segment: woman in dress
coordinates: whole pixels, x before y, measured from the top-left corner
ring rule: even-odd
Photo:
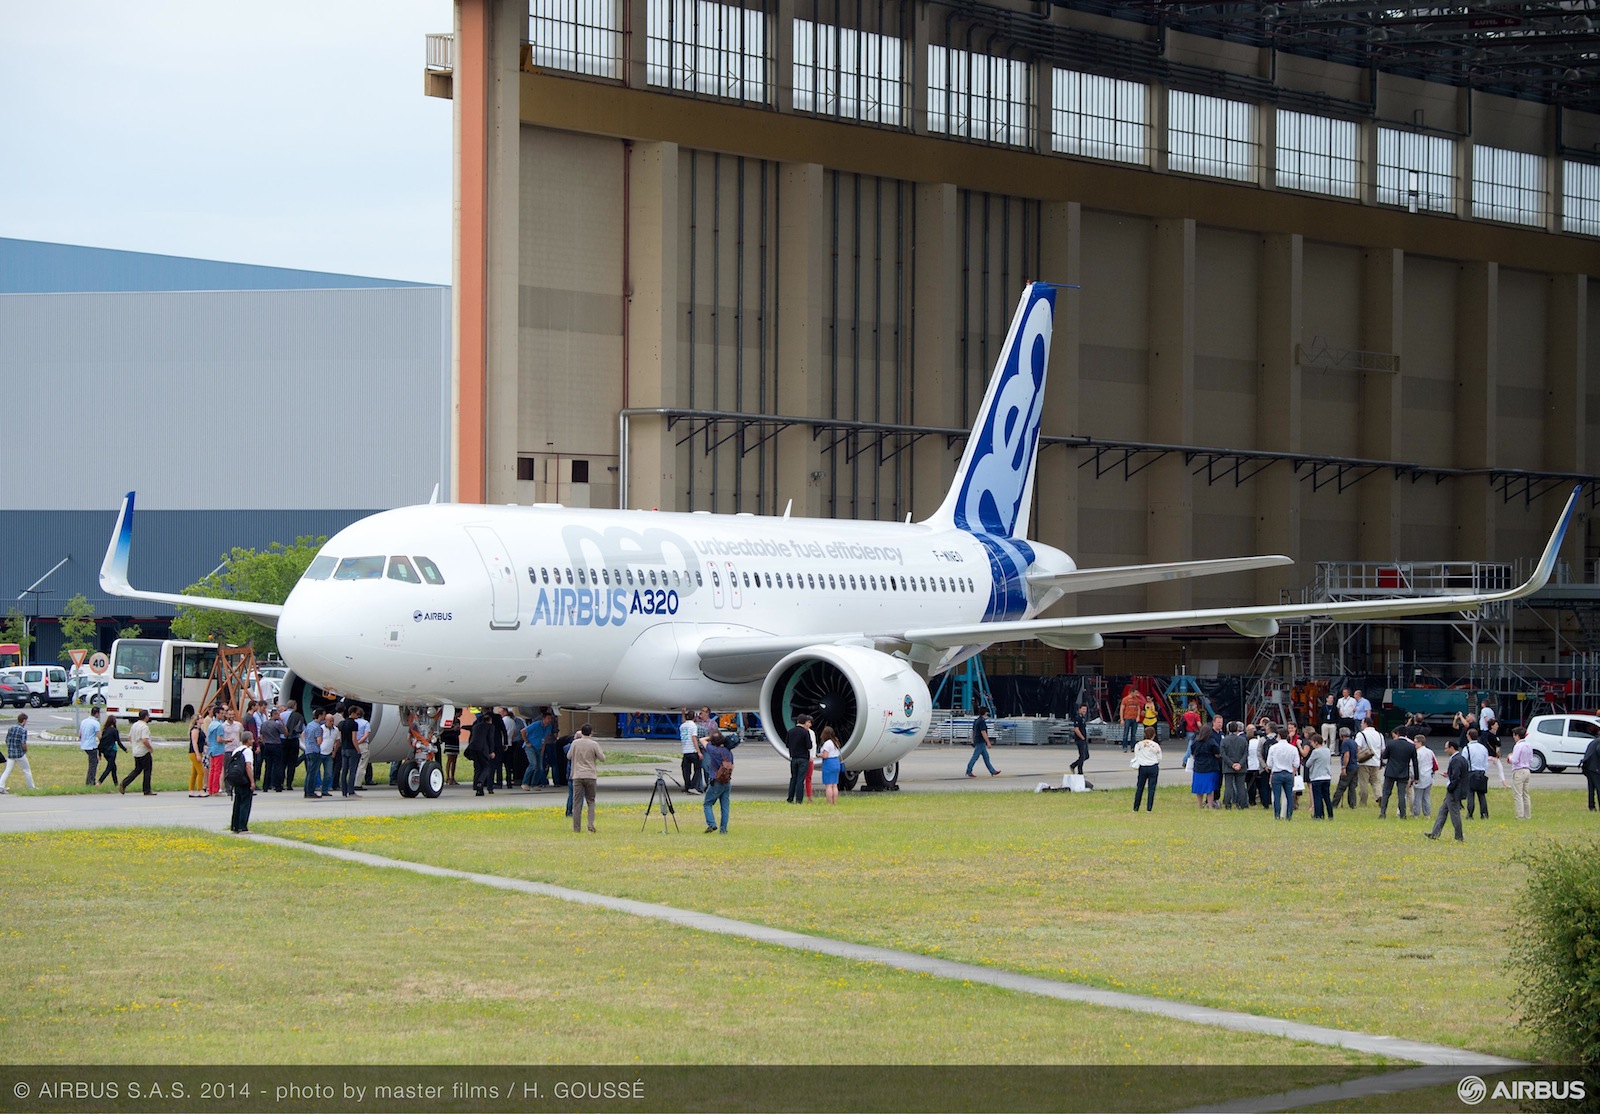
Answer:
[[[839,775],[841,770],[840,753],[835,732],[832,727],[824,727],[818,754],[821,759],[822,781],[825,791],[825,798],[830,805],[837,804]]]

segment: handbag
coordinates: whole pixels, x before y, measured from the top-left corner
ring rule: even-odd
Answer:
[[[1293,783],[1293,792],[1302,792],[1306,786],[1302,774],[1295,773]]]

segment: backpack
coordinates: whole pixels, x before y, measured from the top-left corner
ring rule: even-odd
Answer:
[[[245,749],[241,747],[226,758],[224,769],[224,779],[229,785],[241,788],[249,785],[249,776],[247,770],[245,756]]]
[[[713,780],[717,783],[724,784],[731,783],[733,773],[734,765],[731,760],[725,760],[719,768]]]

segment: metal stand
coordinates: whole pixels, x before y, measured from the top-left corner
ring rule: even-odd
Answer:
[[[667,820],[670,815],[673,828],[681,833],[676,816],[676,812],[667,783],[668,771],[657,768],[656,778],[646,810],[644,822],[641,827],[641,832],[648,826],[650,814],[653,808],[658,811],[663,825],[663,834],[667,834]]]

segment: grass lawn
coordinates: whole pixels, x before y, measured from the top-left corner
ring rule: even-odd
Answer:
[[[845,795],[836,808],[735,801],[730,836],[703,839],[692,807],[682,836],[640,831],[640,807],[601,807],[599,837],[575,837],[558,810],[541,809],[272,824],[278,834],[472,870],[535,879],[1052,977],[1261,1014],[1530,1058],[1538,1052],[1516,1027],[1515,982],[1503,962],[1523,873],[1511,856],[1536,840],[1597,829],[1580,792],[1534,791],[1534,821],[1514,822],[1508,790],[1491,790],[1492,821],[1469,821],[1466,845],[1423,840],[1421,821],[1377,820],[1376,809],[1342,811],[1336,823],[1275,822],[1266,811],[1198,813],[1188,794],[1165,789],[1156,812],[1133,815],[1129,791],[1080,795],[1007,793]]]
[[[896,972],[874,965],[808,955],[479,885],[331,862],[300,852],[187,830],[132,829],[0,836],[8,894],[0,968],[0,1043],[12,1063],[219,1063],[246,1040],[252,1063],[954,1063],[1271,1063],[1313,1068],[1379,1062],[1364,1055]],[[1272,1090],[1261,1072],[1240,1072],[1240,1088]]]

